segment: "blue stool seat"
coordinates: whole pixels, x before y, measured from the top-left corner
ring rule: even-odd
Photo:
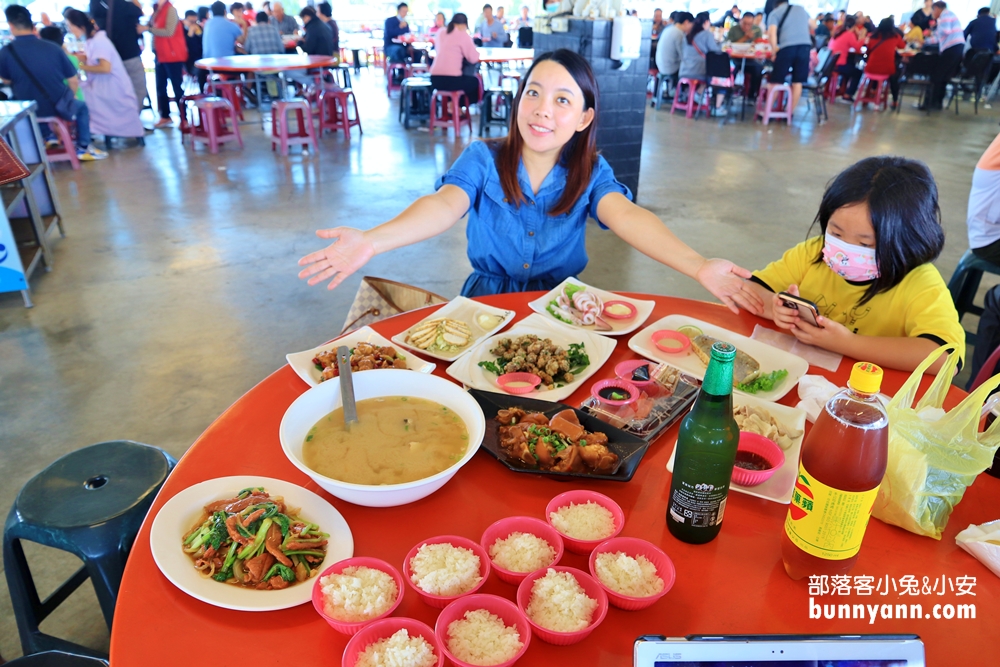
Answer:
[[[405,129],[409,129],[412,121],[428,121],[430,117],[430,110],[432,86],[429,77],[421,76],[408,77],[402,81],[399,112],[399,119]]]
[[[510,121],[510,115],[513,105],[514,91],[507,87],[505,88],[489,88],[484,91],[482,103],[480,107],[480,122],[479,133],[480,137],[489,132],[489,128],[496,126],[507,129]]]
[[[111,628],[117,594],[128,553],[156,494],[176,462],[166,452],[154,447],[130,441],[111,441],[85,447],[60,458],[27,482],[18,495],[5,523],[3,538],[3,556],[5,571],[23,651],[27,655],[47,650],[58,650],[98,657],[105,657],[89,649],[40,632],[39,624],[81,584],[90,577],[107,624]],[[20,540],[26,540],[74,554],[83,561],[83,566],[44,601],[40,600]]]
[[[956,308],[960,320],[966,312],[981,316],[983,308],[974,304],[973,302],[979,287],[983,273],[987,272],[1000,275],[1000,266],[994,264],[978,257],[969,249],[962,256],[948,284],[948,288]]]

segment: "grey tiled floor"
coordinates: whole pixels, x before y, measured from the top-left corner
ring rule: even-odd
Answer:
[[[55,270],[32,280],[36,307],[25,310],[17,293],[0,296],[0,509],[7,511],[23,482],[61,454],[91,443],[124,437],[161,446],[177,457],[234,400],[283,363],[285,352],[305,349],[338,333],[361,277],[355,276],[335,292],[306,286],[296,278],[296,259],[320,245],[312,233],[317,227],[344,224],[367,228],[387,219],[420,194],[427,193],[468,141],[403,131],[395,119],[396,100],[386,101],[381,75],[369,75],[356,80],[365,136],[324,138],[318,154],[285,158],[272,153],[259,125],[244,125],[246,149],[223,148],[218,156],[181,146],[176,130],[157,131],[142,149],[115,150],[110,159],[74,172],[60,164],[56,176],[66,216],[67,238],[55,242]],[[938,266],[947,278],[965,249],[965,209],[974,163],[998,131],[996,110],[926,117],[907,107],[900,115],[859,113],[835,105],[829,123],[819,128],[802,110],[794,126],[696,121],[648,109],[639,200],[699,251],[757,269],[806,236],[826,181],[862,156],[893,152],[926,161],[938,180],[948,242]],[[610,233],[588,228],[589,266],[580,278],[605,288],[707,298],[700,286],[641,255]],[[456,294],[469,270],[462,224],[435,239],[374,260],[364,272],[418,284],[448,296]],[[108,635],[89,584],[84,586],[45,624],[48,631],[96,648],[107,647]],[[28,551],[44,592],[76,567],[71,557],[39,547]],[[21,654],[4,580],[0,582],[0,654],[9,659]]]

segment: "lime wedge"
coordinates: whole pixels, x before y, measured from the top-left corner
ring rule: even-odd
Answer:
[[[703,331],[699,328],[693,325],[685,325],[677,329],[678,333],[679,333],[691,339],[698,336],[703,334]]]

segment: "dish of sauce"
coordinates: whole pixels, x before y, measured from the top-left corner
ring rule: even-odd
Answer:
[[[736,456],[735,465],[743,469],[757,471],[768,470],[773,467],[771,463],[761,455],[752,452],[741,450],[737,450]]]

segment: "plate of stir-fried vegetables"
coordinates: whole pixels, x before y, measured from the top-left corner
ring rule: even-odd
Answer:
[[[353,536],[343,516],[320,496],[294,484],[276,479],[246,476],[214,479],[189,487],[172,498],[162,507],[152,523],[150,540],[153,557],[164,576],[180,589],[198,599],[225,608],[249,611],[263,611],[286,608],[310,601],[314,577],[326,567],[353,555]]]

